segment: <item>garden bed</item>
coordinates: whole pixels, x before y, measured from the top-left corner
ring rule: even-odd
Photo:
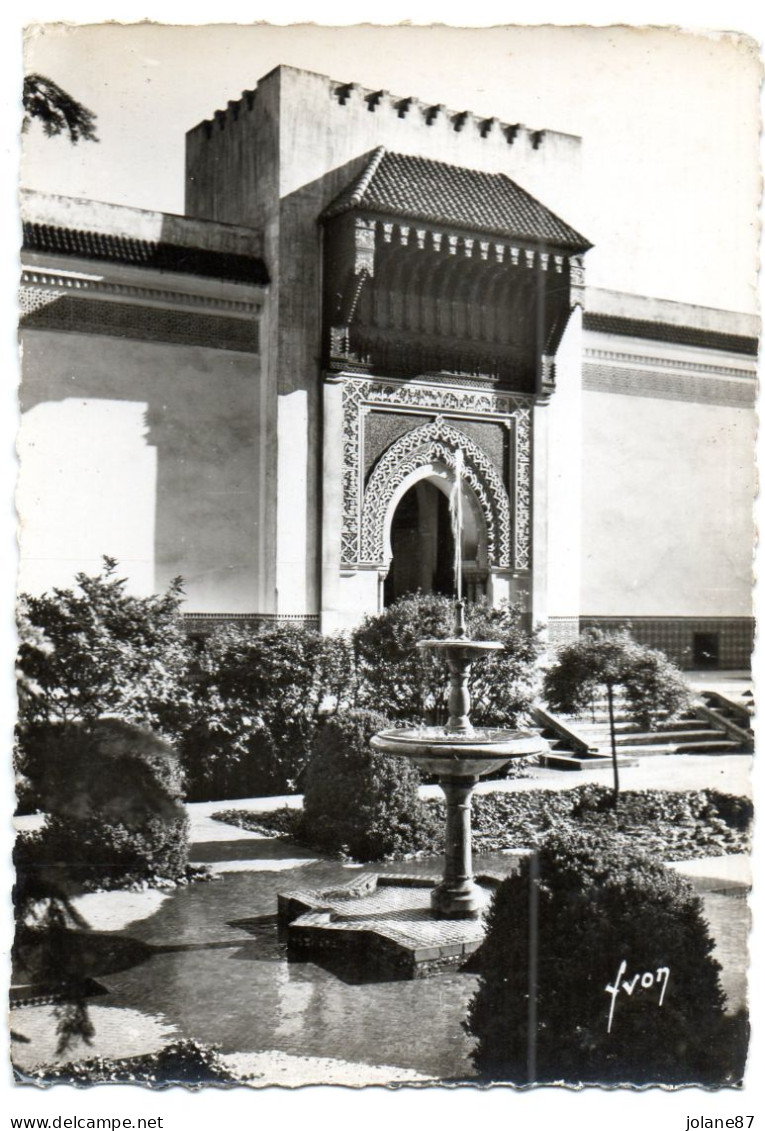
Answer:
[[[610,846],[638,848],[661,860],[679,860],[749,852],[752,809],[750,800],[712,790],[637,790],[623,792],[617,812],[611,807],[612,791],[606,786],[588,784],[566,791],[541,790],[477,795],[473,802],[473,844],[475,853],[534,847],[552,830],[586,831]],[[269,836],[285,837],[313,848],[304,836],[302,811],[284,808],[268,813],[226,809],[213,814],[214,819]],[[429,849],[419,854],[443,852],[444,801],[437,799],[426,803],[432,815]]]
[[[230,1086],[242,1083],[243,1079],[225,1064],[217,1047],[210,1047],[193,1040],[182,1040],[167,1045],[156,1052],[126,1058],[95,1057],[53,1066],[47,1066],[24,1073],[16,1071],[18,1081],[42,1084],[62,1083],[82,1087],[100,1083],[117,1083],[144,1084],[153,1087],[168,1087],[179,1083],[193,1088],[208,1085]]]

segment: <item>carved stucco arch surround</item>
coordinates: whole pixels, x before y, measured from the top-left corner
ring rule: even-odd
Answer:
[[[510,501],[502,480],[489,459],[472,439],[439,416],[433,421],[406,433],[390,446],[374,468],[364,492],[361,517],[361,557],[366,562],[386,569],[390,548],[388,542],[392,512],[405,489],[440,465],[452,470],[455,464],[455,453],[458,448],[462,450],[464,459],[464,476],[479,507],[485,529],[487,565],[509,569],[512,557],[512,527]]]

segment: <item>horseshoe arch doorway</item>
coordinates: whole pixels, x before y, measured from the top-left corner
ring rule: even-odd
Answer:
[[[433,469],[411,484],[399,498],[393,502],[389,519],[389,564],[383,585],[383,604],[387,607],[403,596],[415,593],[453,595],[455,588],[454,557],[454,539],[449,508],[449,497],[453,484],[453,475],[445,467],[443,471]],[[485,592],[485,538],[479,509],[467,484],[463,484],[464,493],[462,546],[463,566],[463,591],[473,601]]]

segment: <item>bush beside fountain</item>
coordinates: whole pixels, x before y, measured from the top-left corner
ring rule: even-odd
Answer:
[[[326,720],[317,737],[315,752],[306,775],[303,812],[300,830],[301,838],[314,846],[333,852],[341,852],[361,862],[432,848],[436,823],[431,808],[418,797],[420,777],[415,767],[405,760],[371,750],[370,738],[389,723],[380,713],[358,710],[344,713]]]
[[[419,640],[447,638],[453,633],[454,601],[443,595],[415,593],[401,598],[381,612],[365,618],[352,634],[355,661],[356,705],[384,713],[394,723],[421,723],[441,725],[447,721],[448,668],[442,655],[417,648]],[[541,648],[537,634],[526,627],[526,618],[519,604],[493,608],[483,603],[466,606],[466,629],[474,640],[497,640],[503,648],[484,657],[482,664],[473,666],[469,679],[473,723],[480,726],[519,727],[533,703],[539,680],[536,664]]]
[[[470,1008],[467,1029],[478,1040],[473,1061],[487,1080],[518,1084],[563,1082],[569,1084],[681,1084],[730,1085],[742,1077],[746,1055],[747,1029],[746,1018],[725,1016],[717,962],[712,956],[713,945],[700,901],[688,881],[645,854],[621,846],[616,850],[591,835],[568,831],[549,834],[536,854],[498,888],[489,916],[486,939],[479,955],[480,984]]]

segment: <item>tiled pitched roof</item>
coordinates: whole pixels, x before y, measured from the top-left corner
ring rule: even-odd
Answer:
[[[23,244],[25,250],[114,262],[124,264],[254,285],[266,285],[269,280],[266,267],[261,259],[244,255],[132,238],[125,236],[29,222],[23,222]]]
[[[374,152],[360,177],[334,200],[323,213],[324,220],[358,207],[379,213],[403,216],[410,218],[582,251],[592,246],[585,238],[504,174],[482,172],[419,157],[392,153],[381,147]]]
[[[756,357],[758,353],[758,338],[737,335],[695,327],[679,325],[590,312],[584,312],[584,328],[591,331],[642,338],[646,339],[727,351]]]

